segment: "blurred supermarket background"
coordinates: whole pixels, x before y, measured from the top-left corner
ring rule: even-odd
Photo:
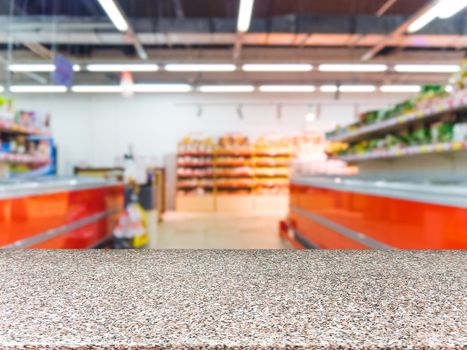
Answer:
[[[308,0],[286,1],[262,0],[0,0],[0,248],[216,248],[431,249],[467,249],[467,0]]]

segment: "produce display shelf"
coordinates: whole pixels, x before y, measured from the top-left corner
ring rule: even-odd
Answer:
[[[39,129],[40,128],[27,127],[14,122],[9,121],[0,119],[0,132],[14,133],[21,134],[45,135],[49,135],[50,131],[49,130]]]
[[[14,163],[26,163],[30,164],[35,163],[39,164],[44,163],[46,163],[51,159],[47,158],[40,157],[29,155],[19,154],[15,154],[3,152],[0,152],[0,161],[2,161]]]
[[[406,156],[422,154],[429,154],[467,150],[467,141],[461,141],[459,142],[454,142],[440,143],[394,148],[387,150],[377,150],[360,154],[339,156],[338,159],[349,162],[362,161],[373,159],[378,159],[402,157]]]
[[[420,121],[434,118],[450,112],[457,112],[467,109],[467,92],[462,95],[448,98],[429,108],[423,109],[416,112],[391,118],[381,122],[377,122],[357,129],[353,131],[332,135],[328,135],[328,141],[340,141],[344,142],[349,141],[353,141],[365,138],[372,134],[381,133],[393,130],[397,130],[398,128],[407,126],[409,124]]]
[[[292,153],[288,152],[254,152],[254,156],[257,157],[291,157],[292,155]]]

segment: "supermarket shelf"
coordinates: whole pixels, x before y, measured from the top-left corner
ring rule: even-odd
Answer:
[[[279,173],[255,173],[254,176],[258,178],[288,178],[289,176],[289,174]]]
[[[414,146],[393,148],[389,150],[381,150],[368,152],[361,154],[340,156],[337,158],[348,162],[367,161],[365,160],[392,158],[423,154],[429,154],[467,150],[467,141],[462,142],[439,143],[428,145],[420,145]]]
[[[36,128],[23,126],[17,123],[5,120],[0,119],[0,132],[12,133],[23,134],[44,135],[48,135],[50,134],[49,130],[47,130]]]
[[[218,173],[214,175],[216,176],[214,177],[221,178],[252,178],[256,175],[249,173]]]
[[[250,157],[254,154],[250,151],[231,151],[223,150],[219,150],[215,152],[215,156],[220,157]]]
[[[266,182],[262,183],[258,183],[254,186],[257,187],[285,187],[289,185],[289,181],[285,181],[287,182],[281,183],[274,182],[268,183]]]
[[[216,162],[214,166],[217,167],[250,167],[251,165],[251,164],[243,162]]]
[[[218,189],[250,189],[254,187],[254,184],[219,184],[220,183],[216,184],[216,186]]]
[[[256,157],[291,157],[292,155],[291,153],[281,152],[276,152],[278,153],[272,152],[256,152],[252,154]]]
[[[49,162],[51,160],[48,158],[44,158],[30,155],[18,154],[14,154],[10,153],[0,152],[0,161],[2,161],[14,163],[25,163],[32,164],[34,163],[41,164]]]
[[[213,155],[213,153],[211,152],[183,152],[178,154],[178,157],[212,157]]]
[[[374,123],[370,125],[358,128],[357,130],[352,131],[335,135],[328,135],[328,141],[354,141],[368,138],[369,135],[379,134],[399,129],[415,122],[424,121],[438,117],[446,113],[467,110],[467,93],[462,96],[446,99],[432,107],[418,111],[418,112],[395,117],[381,122]]]
[[[289,167],[290,163],[288,162],[257,162],[253,164],[253,166],[258,167]]]
[[[188,168],[201,167],[213,167],[213,163],[209,162],[203,163],[192,163],[184,162],[182,163],[177,163],[177,166],[180,168],[184,168],[184,167]]]
[[[177,186],[177,189],[183,189],[200,188],[209,189],[214,188],[214,185],[209,185],[191,184],[183,184],[179,183]]]
[[[194,178],[198,179],[203,178],[213,178],[213,174],[207,174],[203,175],[199,174],[189,174],[191,175],[185,174],[177,174],[177,177],[181,179],[187,179]]]

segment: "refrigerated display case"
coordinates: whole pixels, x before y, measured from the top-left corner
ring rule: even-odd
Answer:
[[[281,226],[281,234],[301,247],[335,249],[467,249],[467,180],[462,179],[445,182],[441,180],[421,180],[415,181],[332,177],[304,177],[293,179],[291,185],[290,209],[287,224]]]
[[[118,182],[108,180],[71,177],[62,178],[58,177],[30,180],[8,180],[0,181],[0,248],[89,248],[103,246],[108,242],[120,214],[123,209],[124,199],[123,185]]]

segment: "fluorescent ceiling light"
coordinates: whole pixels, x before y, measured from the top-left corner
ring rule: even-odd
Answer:
[[[446,0],[441,2],[444,4],[439,9],[439,13],[438,17],[442,19],[446,19],[449,18],[463,10],[467,5],[467,0]]]
[[[230,72],[236,70],[236,66],[233,64],[168,64],[164,67],[166,71],[175,72]]]
[[[414,21],[410,24],[407,30],[409,33],[413,33],[418,31],[424,27],[438,16],[437,13],[437,5],[436,5],[432,7],[432,8],[425,12]]]
[[[125,18],[120,9],[113,0],[98,0],[100,4],[116,28],[120,31],[124,32],[128,30],[129,26]]]
[[[231,92],[233,93],[238,92],[253,92],[254,90],[254,86],[250,85],[204,85],[199,87],[199,90],[202,92],[214,93]]]
[[[319,70],[325,72],[383,72],[387,70],[388,66],[384,64],[321,64],[319,66]]]
[[[90,64],[86,66],[86,70],[93,72],[126,72],[124,71],[133,72],[142,72],[157,71],[159,70],[159,66],[155,64]]]
[[[240,0],[240,3],[237,24],[237,31],[240,32],[245,32],[249,29],[251,21],[254,2],[254,0]]]
[[[4,92],[5,90],[3,86],[0,86],[0,93]]]
[[[311,92],[315,91],[315,87],[311,85],[262,85],[259,87],[259,91],[264,92]]]
[[[66,86],[56,85],[15,85],[10,87],[10,92],[17,93],[62,93],[67,92],[67,88]]]
[[[418,85],[384,85],[380,87],[380,91],[382,92],[395,93],[417,93],[421,91],[421,87]]]
[[[298,72],[311,71],[313,67],[311,64],[245,64],[241,67],[243,71],[256,72]]]
[[[436,18],[440,18],[445,19],[451,17],[456,14],[463,10],[467,5],[467,0],[439,0],[429,9],[420,16],[414,21],[410,24],[407,30],[410,34],[416,32],[421,29]]]
[[[458,65],[444,64],[399,64],[395,65],[394,69],[396,72],[419,73],[452,73],[457,72],[461,69]]]
[[[119,93],[123,92],[123,87],[120,85],[74,85],[76,86],[72,86],[71,90],[74,92],[79,93]]]
[[[342,85],[339,87],[339,91],[344,92],[374,92],[376,89],[376,87],[372,85]]]
[[[132,91],[137,92],[188,92],[192,90],[191,86],[187,84],[136,84],[132,86]]]
[[[342,85],[338,87],[339,86],[333,85],[324,85],[320,87],[320,91],[323,92],[338,92],[336,91],[345,92],[374,92],[377,88],[373,85]]]
[[[335,85],[322,85],[324,86],[320,86],[320,91],[323,92],[336,92],[338,91],[338,87]]]
[[[14,72],[51,72],[55,71],[55,65],[53,64],[11,64],[8,66],[8,70]]]
[[[77,64],[74,64],[73,66],[73,70],[74,72],[78,72],[81,71],[81,66]]]

